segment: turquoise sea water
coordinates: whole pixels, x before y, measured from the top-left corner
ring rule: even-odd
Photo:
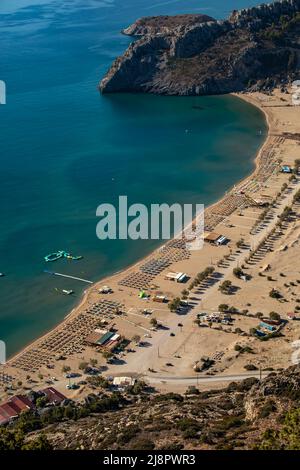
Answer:
[[[118,32],[140,16],[192,12],[201,12],[220,18],[226,16],[231,9],[245,7],[251,1],[191,0],[64,0],[0,0],[0,78],[7,83],[7,106],[0,106],[0,271],[7,275],[0,279],[0,338],[6,341],[10,355],[61,320],[79,299],[85,286],[81,283],[55,278],[43,273],[46,266],[42,259],[47,253],[61,249],[85,256],[81,262],[58,261],[49,268],[94,280],[127,266],[157,246],[154,242],[100,241],[96,238],[96,207],[103,202],[115,203],[119,195],[128,195],[129,202],[158,203],[188,202],[209,204],[217,199],[238,180],[248,174],[253,168],[253,159],[264,138],[266,126],[263,116],[258,110],[233,97],[176,98],[136,95],[99,96],[96,85],[115,57],[123,52],[131,40]],[[54,287],[75,289],[77,297],[71,298],[55,294]]]

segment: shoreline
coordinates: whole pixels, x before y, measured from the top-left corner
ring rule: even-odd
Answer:
[[[88,300],[91,292],[98,290],[101,285],[110,284],[116,277],[120,275],[124,276],[134,268],[138,268],[142,264],[150,257],[158,253],[170,240],[166,240],[157,248],[149,252],[149,253],[127,267],[96,281],[91,286],[84,290],[78,303],[66,314],[62,320],[57,323],[54,327],[39,336],[11,356],[4,365],[5,367],[9,367],[11,362],[17,360],[21,355],[41,341],[46,339],[53,332],[62,326],[66,321],[71,319],[77,315],[81,308],[88,304]],[[248,103],[257,108],[264,114],[267,126],[267,132],[265,140],[253,158],[254,169],[250,174],[239,180],[231,187],[217,200],[205,208],[205,218],[207,212],[211,212],[216,207],[224,201],[226,197],[240,186],[252,180],[260,168],[260,159],[265,149],[269,143],[272,124],[269,113],[249,94],[230,93],[229,96],[233,96],[247,102]]]

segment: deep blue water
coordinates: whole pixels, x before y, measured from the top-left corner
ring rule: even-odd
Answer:
[[[238,180],[251,171],[254,157],[264,137],[258,133],[266,127],[262,114],[256,109],[232,97],[176,98],[136,95],[99,96],[97,84],[115,57],[123,52],[130,40],[119,32],[140,16],[192,12],[202,12],[218,18],[228,15],[230,10],[258,3],[253,1],[189,0],[0,0],[0,78],[7,83],[7,106],[0,106],[0,212],[1,220],[0,243],[0,271],[7,275],[0,279],[0,338],[6,341],[10,355],[62,319],[78,300],[85,285],[76,282],[53,278],[43,273],[45,266],[43,258],[47,253],[61,249],[85,256],[80,263],[60,261],[55,264],[55,270],[95,280],[128,265],[154,248],[155,242],[99,241],[96,237],[96,207],[103,202],[114,203],[119,195],[128,195],[129,202],[160,203],[212,203]],[[53,287],[71,288],[76,291],[75,299],[57,295]]]

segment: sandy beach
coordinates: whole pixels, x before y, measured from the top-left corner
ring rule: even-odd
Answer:
[[[269,127],[268,137],[256,158],[256,166],[254,172],[227,192],[222,199],[205,210],[205,230],[225,236],[230,241],[222,247],[205,242],[203,250],[188,252],[182,244],[171,241],[124,271],[99,281],[86,291],[80,303],[58,326],[11,358],[2,369],[10,378],[0,384],[0,391],[2,398],[11,392],[6,386],[12,384],[14,393],[44,387],[48,382],[71,397],[82,396],[91,392],[90,386],[82,386],[77,391],[66,390],[67,380],[63,371],[64,365],[78,373],[80,364],[96,358],[98,366],[103,366],[103,376],[132,375],[142,378],[161,390],[183,391],[202,377],[201,388],[221,387],[222,380],[209,383],[210,377],[231,376],[248,373],[250,364],[256,372],[286,368],[291,362],[294,341],[300,338],[300,322],[290,320],[290,313],[296,313],[300,300],[300,271],[294,263],[300,252],[300,206],[292,201],[300,186],[300,178],[281,172],[282,165],[293,167],[296,159],[300,157],[300,108],[292,105],[291,94],[276,91],[271,95],[259,93],[236,95],[260,108],[265,114]],[[128,347],[135,351],[120,353],[114,364],[108,364],[99,347],[86,345],[86,339],[101,323],[101,328],[110,329],[130,341]],[[182,291],[190,286],[193,279],[209,266],[214,267],[214,273],[204,282],[190,290],[188,299],[190,306],[189,311],[171,312],[167,304],[154,302],[154,295],[164,295],[170,300],[182,296]],[[248,332],[258,326],[260,316],[268,317],[271,312],[277,312],[284,321],[280,336],[262,342]],[[223,303],[235,308],[231,324],[207,322],[200,327],[196,322],[198,314],[218,312]],[[187,283],[181,284],[166,279],[166,274],[171,271],[187,273],[189,279]],[[214,362],[208,371],[195,372],[194,367],[205,356]],[[293,206],[294,216],[279,226],[277,223],[286,206]],[[224,280],[233,283],[230,295],[219,289]],[[240,267],[250,280],[238,279],[232,271]],[[149,274],[149,267],[157,266],[157,261],[164,259],[165,267]],[[112,293],[100,295],[99,290],[104,285],[110,286]],[[281,293],[281,299],[272,298],[269,294],[272,289]],[[142,287],[150,297],[142,300],[138,294]],[[163,327],[153,329],[154,317]],[[137,346],[136,336],[146,344]],[[144,309],[151,312],[145,316]]]

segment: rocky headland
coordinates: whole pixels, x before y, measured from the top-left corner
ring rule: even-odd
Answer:
[[[219,94],[249,90],[271,89],[276,86],[284,84],[299,77],[300,65],[300,0],[283,0],[269,4],[233,12],[227,20],[219,21],[204,15],[184,15],[141,18],[122,32],[135,38],[124,54],[116,59],[99,86],[102,93],[125,92],[146,92],[170,95],[196,95]]]

